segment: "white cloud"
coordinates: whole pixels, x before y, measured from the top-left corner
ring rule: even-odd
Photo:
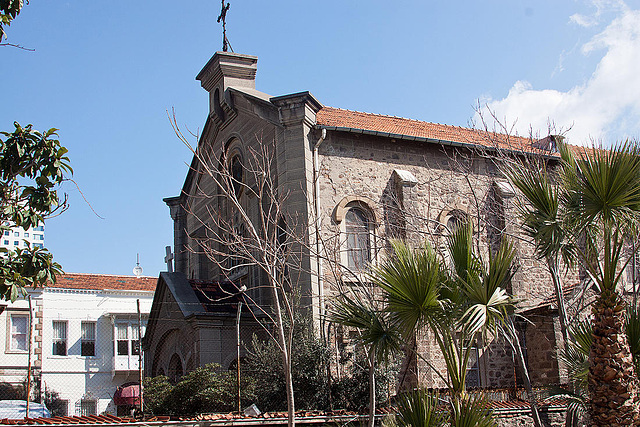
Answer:
[[[569,141],[575,144],[588,144],[591,139],[601,139],[606,142],[627,137],[640,137],[640,10],[636,11],[620,6],[621,2],[615,2],[619,11],[618,16],[602,31],[581,47],[581,51],[586,55],[601,50],[606,51],[589,79],[583,84],[577,85],[565,92],[550,89],[536,90],[528,82],[520,81],[515,83],[505,98],[487,102],[488,107],[500,118],[512,122],[517,120],[515,128],[520,134],[528,134],[530,127],[537,130],[542,134],[547,133],[549,121],[561,129],[573,128],[568,134]],[[595,20],[600,15],[605,2],[596,2],[597,11]]]
[[[600,21],[600,19],[605,12],[614,11],[624,11],[628,9],[627,5],[625,4],[623,0],[592,0],[591,2],[595,9],[594,13],[590,15],[576,14],[570,16],[570,22],[583,27],[591,27],[597,25]]]

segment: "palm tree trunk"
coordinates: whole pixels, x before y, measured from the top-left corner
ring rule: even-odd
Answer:
[[[513,320],[510,317],[507,323],[508,330],[505,335],[516,355],[518,359],[523,377],[525,388],[527,392],[528,399],[531,409],[533,422],[535,427],[542,427],[542,423],[540,417],[537,403],[533,391],[526,363],[522,349]]]
[[[614,290],[607,289],[602,291],[592,309],[593,317],[593,343],[589,357],[590,365],[588,378],[590,401],[590,415],[594,426],[613,427],[638,425],[640,409],[640,397],[638,393],[639,384],[632,356],[625,332],[624,323],[625,303]]]
[[[547,264],[552,278],[557,304],[562,336],[563,338],[563,346],[565,350],[569,344],[568,319],[564,298],[562,285],[560,278],[558,263],[557,259],[552,259],[551,257],[547,257]]]

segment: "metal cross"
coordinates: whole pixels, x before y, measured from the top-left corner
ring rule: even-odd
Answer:
[[[172,253],[171,246],[166,246],[166,255],[164,259],[167,265],[168,272],[171,273],[173,272],[172,260],[174,259],[174,254]]]
[[[221,12],[217,20],[219,24],[222,20],[223,32],[223,52],[227,52],[230,44],[226,35],[226,14],[230,7],[229,1],[225,6],[225,1],[221,0],[222,7]],[[231,49],[232,53],[233,51],[232,47]]]

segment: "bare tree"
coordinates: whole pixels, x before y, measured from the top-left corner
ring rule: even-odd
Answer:
[[[227,280],[232,281],[242,269],[258,272],[252,276],[260,279],[248,284],[244,296],[250,310],[261,314],[272,325],[265,330],[276,341],[280,351],[285,379],[288,410],[288,425],[295,425],[295,404],[291,366],[291,356],[294,317],[293,312],[292,283],[296,282],[294,275],[299,274],[303,248],[296,243],[304,241],[304,237],[296,234],[300,229],[296,216],[286,209],[288,194],[278,187],[275,159],[275,142],[257,139],[257,143],[247,147],[244,158],[231,155],[224,146],[217,150],[204,145],[194,148],[178,126],[175,117],[171,116],[171,122],[177,136],[192,152],[195,159],[195,172],[208,180],[213,186],[198,185],[196,198],[205,198],[204,210],[194,211],[193,200],[187,201],[185,208],[201,226],[202,231],[197,237],[198,247],[190,249],[205,255],[213,266],[216,273]],[[267,305],[258,300],[261,287],[269,290],[271,302]]]

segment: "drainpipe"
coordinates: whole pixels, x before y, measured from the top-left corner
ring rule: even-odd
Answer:
[[[313,168],[314,190],[315,227],[316,241],[316,257],[318,280],[318,294],[319,306],[318,310],[319,314],[321,336],[324,335],[324,300],[323,277],[323,273],[321,251],[320,232],[319,195],[320,191],[319,182],[319,176],[320,168],[318,154],[318,149],[326,137],[327,131],[323,127],[320,137],[313,147]]]

